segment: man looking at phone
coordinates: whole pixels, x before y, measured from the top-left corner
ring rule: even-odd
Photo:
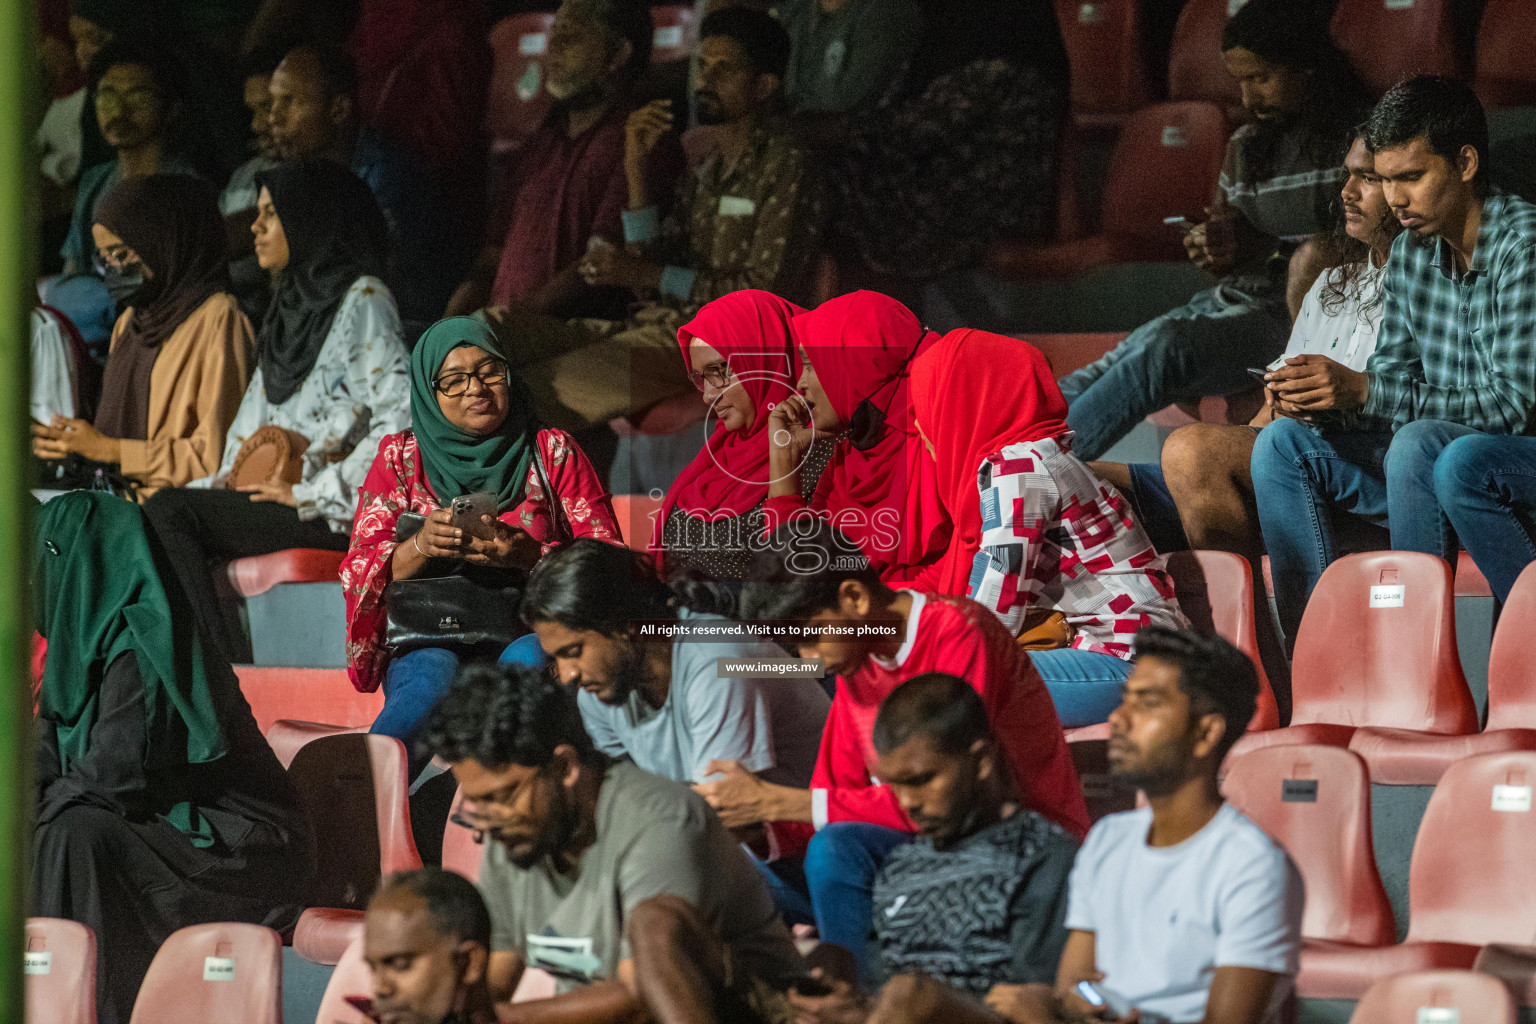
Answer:
[[[433,866],[388,877],[369,902],[364,922],[363,955],[373,976],[371,1001],[348,998],[360,1009],[382,1024],[496,1024],[486,980],[492,928],[486,905],[473,883],[457,874]]]
[[[1253,385],[1246,368],[1266,365],[1283,350],[1290,327],[1286,293],[1288,259],[1299,240],[1325,229],[1342,176],[1339,166],[1367,102],[1363,88],[1329,40],[1326,17],[1288,0],[1252,0],[1228,21],[1223,36],[1223,56],[1228,70],[1241,86],[1243,105],[1252,119],[1232,136],[1208,220],[1188,231],[1184,245],[1192,262],[1218,279],[1215,287],[1198,293],[1186,304],[1142,326],[1099,361],[1061,379],[1060,387],[1069,404],[1068,424],[1075,430],[1074,453],[1086,461],[1097,459],[1145,417],[1170,403],[1245,390]]]

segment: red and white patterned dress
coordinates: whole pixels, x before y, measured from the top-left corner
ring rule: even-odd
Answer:
[[[409,430],[385,436],[360,490],[350,549],[340,568],[348,614],[347,654],[349,675],[355,688],[366,693],[377,689],[384,678],[390,655],[383,642],[387,618],[383,597],[390,580],[396,522],[404,511],[425,515],[443,507],[429,485],[413,432]],[[619,542],[620,536],[610,498],[590,461],[567,432],[546,428],[536,437],[551,484],[558,494],[573,536]],[[500,516],[500,521],[523,529],[549,549],[559,537],[534,466],[530,465],[525,501]]]

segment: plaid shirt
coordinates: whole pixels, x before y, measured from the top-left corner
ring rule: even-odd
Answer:
[[[1178,608],[1164,562],[1118,492],[1100,481],[1054,438],[1010,445],[986,459],[978,474],[982,519],[981,547],[974,559],[968,596],[993,611],[1012,632],[1018,635],[1028,609],[1036,607],[1063,611],[1074,630],[1073,648],[1129,659],[1135,632],[1150,624],[1182,628],[1188,624]]]
[[[1469,270],[1457,273],[1451,248],[1443,238],[1424,246],[1406,232],[1397,240],[1386,270],[1384,312],[1376,350],[1368,363],[1369,394],[1356,422],[1364,429],[1393,430],[1415,419],[1444,420],[1492,433],[1530,434],[1536,398],[1536,206],[1509,194],[1486,199]]]

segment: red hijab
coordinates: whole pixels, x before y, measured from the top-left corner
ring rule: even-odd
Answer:
[[[1068,431],[1067,407],[1044,355],[1025,341],[964,328],[948,334],[914,360],[911,372],[912,403],[918,423],[934,449],[940,494],[956,526],[955,539],[939,572],[939,591],[962,596],[967,591],[972,564],[980,546],[981,515],[977,476],[984,460],[1010,444],[1056,437]]]
[[[766,499],[769,482],[767,424],[772,408],[793,394],[800,367],[791,332],[791,318],[806,311],[767,291],[743,289],[706,304],[691,322],[679,329],[678,340],[684,364],[691,369],[690,344],[696,336],[724,356],[757,411],[754,421],[744,431],[730,431],[717,424],[702,451],[678,476],[663,501],[650,547],[653,554],[661,554],[664,523],[674,507],[680,507],[695,518],[710,521],[744,515]]]
[[[940,336],[926,329],[911,311],[892,298],[868,290],[831,299],[813,311],[796,317],[793,324],[796,337],[838,417],[845,423],[853,423],[855,411],[866,400],[885,413],[884,426],[862,450],[843,438],[826,472],[830,483],[819,486],[828,518],[859,544],[886,582],[896,586],[910,581],[920,567],[936,560],[948,545],[953,526],[938,493],[937,470],[915,429],[910,396],[910,371],[912,358],[938,342]]]

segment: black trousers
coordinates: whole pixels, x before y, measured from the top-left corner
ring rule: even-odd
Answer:
[[[205,632],[233,664],[251,661],[251,644],[239,617],[239,600],[223,573],[222,564],[237,558],[251,557],[291,548],[313,548],[342,551],[349,548],[350,536],[333,532],[326,519],[301,520],[296,509],[273,502],[254,502],[244,493],[221,489],[166,489],[155,494],[143,508]]]

